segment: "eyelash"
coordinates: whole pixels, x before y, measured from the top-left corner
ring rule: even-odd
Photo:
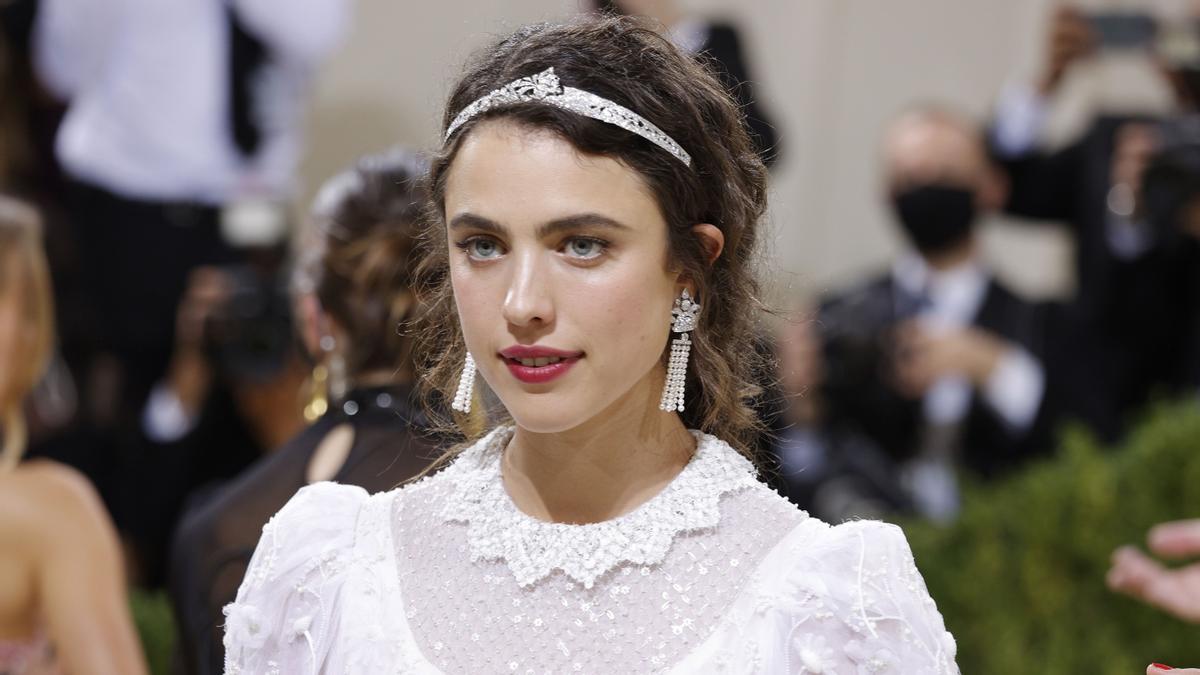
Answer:
[[[574,260],[585,262],[592,262],[604,256],[611,245],[609,241],[597,237],[585,236],[572,236],[565,240],[559,250],[565,250],[571,243],[579,241],[593,243],[601,249],[595,256],[583,258],[574,258]],[[471,251],[471,246],[478,241],[490,241],[499,250],[503,250],[503,246],[498,241],[491,237],[483,235],[474,235],[454,244],[459,249],[469,258],[484,263],[487,259],[473,258]]]

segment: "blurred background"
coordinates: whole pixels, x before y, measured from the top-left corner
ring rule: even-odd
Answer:
[[[963,673],[1140,673],[1150,661],[1200,665],[1200,571],[1185,560],[1200,555],[1200,525],[1174,563],[1141,554],[1155,525],[1200,516],[1200,4],[1191,0],[617,0],[498,0],[432,3],[344,0],[0,0],[0,225],[40,242],[53,302],[30,293],[40,273],[13,262],[34,254],[0,247],[0,304],[21,308],[0,329],[0,361],[40,365],[26,386],[0,363],[0,402],[10,494],[44,494],[34,464],[83,480],[86,506],[107,522],[132,597],[131,618],[151,672],[221,672],[220,608],[231,599],[264,521],[301,485],[326,478],[383,490],[417,473],[434,454],[409,387],[415,372],[401,326],[415,303],[410,283],[423,151],[435,148],[447,89],[473,51],[519,26],[604,10],[646,15],[670,39],[711,66],[741,105],[771,172],[763,267],[767,300],[780,312],[763,326],[763,346],[777,361],[756,404],[772,430],[759,443],[765,478],[800,506],[831,522],[870,516],[904,524],[927,583],[958,642]],[[31,600],[5,608],[0,597],[0,638],[0,665],[71,659],[60,638],[45,635]],[[41,339],[41,361],[22,351],[20,329],[37,306],[52,312],[57,336]],[[0,499],[0,523],[28,515]],[[70,519],[41,522],[41,530],[77,527]]]

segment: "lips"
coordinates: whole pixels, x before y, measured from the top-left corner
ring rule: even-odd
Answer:
[[[520,381],[533,384],[549,382],[565,375],[578,360],[583,357],[583,353],[578,351],[565,351],[546,347],[536,346],[514,345],[501,351],[500,355],[511,373]]]

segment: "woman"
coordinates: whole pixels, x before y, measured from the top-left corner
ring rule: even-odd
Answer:
[[[113,527],[91,485],[80,475],[63,465],[46,461],[19,462],[26,442],[22,403],[46,367],[54,340],[49,281],[41,245],[39,220],[31,209],[8,198],[0,197],[0,424],[4,429],[0,457],[0,674],[17,675],[56,673],[135,674],[147,671],[133,626],[125,593],[122,562]]]
[[[304,411],[315,423],[241,475],[213,498],[195,507],[185,518],[174,541],[170,587],[181,631],[180,644],[187,673],[219,673],[222,667],[221,608],[233,600],[264,524],[303,486],[326,479],[376,492],[388,489],[416,475],[436,454],[420,436],[421,413],[411,402],[411,339],[396,330],[413,308],[414,251],[421,198],[416,184],[425,166],[413,153],[401,152],[365,159],[327,182],[314,203],[311,236],[305,238],[293,280],[295,313],[303,342],[315,361],[312,393]]]
[[[474,391],[480,374],[511,419],[445,459],[442,472],[382,496],[328,483],[305,488],[268,524],[236,601],[227,608],[227,672],[337,672],[855,672],[954,673],[953,646],[897,528],[867,521],[832,527],[808,517],[756,480],[754,466],[739,452],[752,442],[757,423],[746,402],[753,394],[755,287],[751,272],[758,221],[765,207],[765,171],[730,100],[713,77],[655,33],[627,20],[609,18],[570,25],[525,27],[484,52],[454,89],[446,110],[444,146],[430,171],[429,308],[419,325],[429,383],[452,401],[467,434],[476,426],[483,398]]]

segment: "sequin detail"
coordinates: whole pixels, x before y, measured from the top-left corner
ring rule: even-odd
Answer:
[[[467,523],[471,561],[504,560],[520,586],[529,587],[558,569],[587,589],[620,564],[654,565],[663,561],[674,539],[682,533],[715,528],[720,520],[719,501],[725,494],[757,485],[756,473],[752,464],[717,438],[693,430],[697,443],[696,453],[682,471],[664,490],[635,510],[616,519],[592,524],[574,525],[539,521],[518,510],[505,490],[500,474],[500,459],[513,429],[500,428],[465,452],[453,466],[451,479],[457,486],[457,494],[446,503],[444,521]]]

